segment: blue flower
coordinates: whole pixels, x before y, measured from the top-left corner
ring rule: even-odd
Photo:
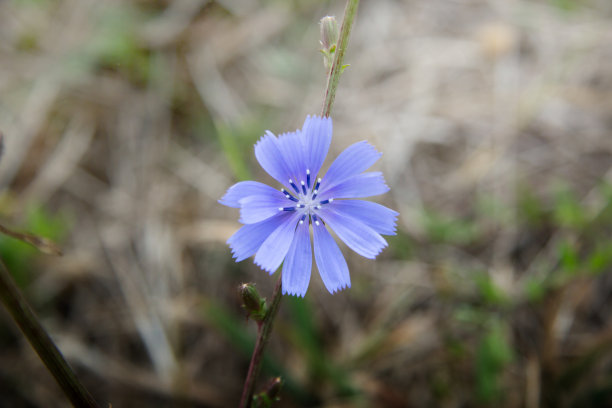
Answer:
[[[304,296],[309,284],[312,266],[312,245],[316,263],[323,282],[330,293],[350,287],[350,277],[346,261],[327,228],[331,228],[347,246],[364,257],[374,259],[388,244],[380,234],[395,235],[398,213],[379,204],[361,200],[344,200],[384,194],[388,189],[381,172],[364,172],[382,156],[373,146],[364,141],[353,144],[340,154],[323,177],[317,177],[329,148],[332,135],[332,122],[330,118],[312,117],[308,116],[301,130],[277,136],[268,131],[255,145],[255,156],[265,171],[285,187],[279,190],[255,181],[240,182],[230,187],[219,202],[229,207],[240,208],[240,222],[246,224],[227,241],[237,262],[256,254],[254,262],[272,275],[283,262],[282,285],[284,294]],[[311,244],[310,225],[313,238]]]

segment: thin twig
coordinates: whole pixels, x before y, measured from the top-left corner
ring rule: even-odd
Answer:
[[[4,234],[11,237],[27,243],[33,246],[43,253],[50,255],[62,255],[62,251],[55,243],[50,240],[46,238],[27,233],[23,233],[15,231],[1,224],[0,225],[0,233]]]
[[[273,324],[274,319],[277,313],[282,297],[282,277],[279,276],[273,295],[272,301],[263,322],[259,326],[257,339],[251,359],[247,377],[245,381],[243,392],[240,404],[240,408],[246,408],[250,407],[252,401],[256,379],[259,373],[263,356],[264,349],[269,339]]]
[[[39,321],[24,297],[18,289],[4,263],[0,261],[0,298],[11,315],[21,330],[71,402],[75,407],[98,408],[99,406],[88,391],[80,382],[52,340]]]

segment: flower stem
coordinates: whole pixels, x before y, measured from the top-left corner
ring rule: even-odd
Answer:
[[[345,12],[333,61],[328,77],[327,87],[325,94],[325,99],[322,111],[322,116],[327,117],[330,115],[332,106],[334,102],[336,91],[343,68],[344,55],[348,45],[348,41],[353,22],[355,18],[359,1],[360,0],[348,0],[345,10]]]
[[[0,298],[11,315],[21,330],[71,402],[74,407],[93,407],[98,408],[99,406],[88,391],[80,382],[37,318],[30,306],[15,284],[12,277],[4,264],[0,260]]]
[[[247,377],[244,384],[242,396],[240,404],[240,408],[249,408],[252,402],[255,384],[255,381],[259,373],[263,357],[263,351],[269,339],[273,324],[274,319],[277,313],[282,297],[282,277],[279,276],[273,295],[272,301],[264,319],[259,326],[258,330],[258,334],[255,347],[251,359]]]
[[[269,339],[273,324],[273,322],[278,310],[282,296],[282,276],[279,276],[273,295],[272,301],[268,311],[263,321],[259,326],[255,348],[252,355],[250,365],[244,385],[240,404],[240,408],[250,408],[252,401],[254,392],[255,382],[260,370],[263,357],[264,349]],[[344,55],[348,44],[348,39],[356,13],[359,0],[348,0],[346,7],[333,62],[329,73],[322,113],[323,117],[329,116],[334,102],[336,90],[342,72]]]

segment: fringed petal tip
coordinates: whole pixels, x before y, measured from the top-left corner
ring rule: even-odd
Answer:
[[[376,251],[366,255],[360,253],[360,255],[367,259],[375,260],[384,250],[384,249],[388,247],[388,244],[385,244],[385,245]]]
[[[282,293],[286,296],[293,296],[303,298],[305,297],[306,292],[294,291],[288,291],[283,288]]]
[[[274,269],[261,263],[257,261],[257,258],[255,258],[254,263],[256,265],[261,269],[268,273],[269,275],[273,275],[278,268],[274,268]]]
[[[342,291],[351,287],[351,283],[349,282],[347,283],[334,288],[326,287],[330,294],[332,294],[332,295],[338,292]]]
[[[233,208],[240,208],[241,206],[240,200],[253,195],[274,195],[276,193],[277,198],[279,192],[275,189],[265,184],[253,181],[241,181],[229,187],[224,195],[217,201],[221,204]]]
[[[244,255],[240,256],[240,255],[236,249],[228,242],[228,244],[230,247],[230,249],[232,257],[235,261],[235,262],[239,262],[243,261],[249,257],[251,255],[247,256]]]
[[[239,257],[235,250],[230,246],[230,250],[232,258],[233,260],[234,258],[235,262],[240,262],[245,259],[239,259]]]
[[[240,208],[240,205],[235,197],[232,197],[233,193],[232,195],[228,190],[224,196],[217,200],[218,203],[225,206],[233,208]]]
[[[398,230],[397,224],[399,216],[399,213],[393,210],[389,209],[388,208],[390,215],[390,223],[389,227],[391,227],[386,231],[382,232],[382,234],[390,236],[394,236],[397,235],[397,228]]]

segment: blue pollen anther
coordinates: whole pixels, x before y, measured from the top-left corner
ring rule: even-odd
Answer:
[[[279,207],[279,211],[296,211],[296,207]]]
[[[297,208],[303,208],[306,206],[303,204],[299,204],[298,203]]]
[[[293,181],[292,179],[289,179],[289,182],[290,184],[297,194],[301,193],[300,192],[297,186]]]
[[[327,199],[320,202],[321,206],[322,205],[326,204],[331,203],[333,202],[333,198],[329,198],[331,199]]]
[[[310,170],[308,169],[306,170],[307,180],[307,187],[310,188]]]
[[[301,218],[299,222],[301,224],[303,224],[306,217],[306,214],[304,214]]]
[[[318,225],[319,227],[320,223],[316,215],[314,214],[312,214],[312,219],[317,227]]]
[[[288,192],[284,189],[281,189],[281,191],[285,196],[286,198],[290,199],[290,200],[295,202],[299,202],[299,200],[294,197]]]
[[[303,194],[306,195],[307,193],[307,192],[304,181],[301,181],[301,185]]]

